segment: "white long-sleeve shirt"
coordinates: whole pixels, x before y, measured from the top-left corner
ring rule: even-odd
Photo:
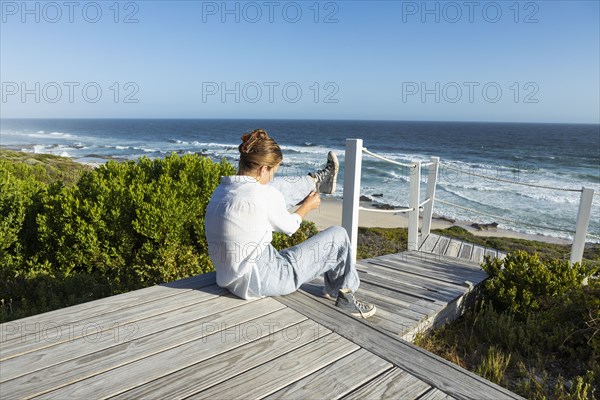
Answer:
[[[257,263],[266,246],[272,242],[272,232],[276,231],[291,235],[299,228],[302,220],[300,216],[287,210],[283,194],[273,187],[261,184],[252,177],[235,175],[221,178],[221,182],[213,194],[206,209],[205,226],[209,254],[216,271],[217,284],[244,299],[259,297],[259,275]]]

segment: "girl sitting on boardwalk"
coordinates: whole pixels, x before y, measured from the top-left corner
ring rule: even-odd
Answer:
[[[360,283],[351,252],[350,241],[344,228],[337,226],[330,227],[296,246],[278,252],[272,245],[272,233],[276,231],[291,235],[297,230],[308,212],[319,207],[320,203],[319,193],[334,193],[338,169],[337,156],[329,151],[327,164],[324,169],[302,177],[274,177],[283,159],[280,147],[264,130],[258,129],[243,136],[239,147],[240,159],[237,175],[222,178],[207,207],[205,219],[205,228],[209,253],[217,274],[217,284],[244,299],[283,295],[294,292],[303,284],[324,273],[325,284],[323,296],[336,300],[336,306],[354,316],[366,318],[374,314],[376,310],[374,305],[355,299],[354,294]],[[301,202],[300,206],[293,214],[287,210]]]

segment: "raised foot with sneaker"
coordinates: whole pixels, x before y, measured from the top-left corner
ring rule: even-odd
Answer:
[[[327,156],[327,162],[325,168],[321,170],[308,174],[315,179],[316,192],[324,194],[332,194],[335,192],[336,188],[337,175],[339,171],[339,164],[336,154],[330,151]]]

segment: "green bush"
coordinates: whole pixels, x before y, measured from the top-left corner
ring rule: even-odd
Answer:
[[[49,196],[45,204],[45,213],[38,218],[42,257],[52,265],[54,276],[68,276],[75,272],[98,272],[109,277],[119,285],[132,289],[210,271],[212,267],[206,256],[206,241],[204,233],[204,213],[211,195],[218,184],[220,176],[231,175],[234,171],[232,166],[226,162],[214,163],[208,158],[192,155],[180,157],[173,154],[161,160],[142,159],[125,163],[109,162],[92,172],[85,173],[73,188],[64,187]]]
[[[316,226],[313,222],[307,221],[302,221],[299,229],[291,236],[286,235],[282,233],[274,232],[273,237],[272,243],[274,247],[278,250],[282,250],[286,248],[291,247],[298,244],[315,235],[318,231]]]
[[[539,310],[544,300],[548,298],[555,298],[563,296],[568,290],[581,286],[584,279],[593,275],[595,270],[579,263],[571,266],[568,260],[543,260],[536,254],[530,254],[523,251],[517,251],[508,254],[504,259],[490,259],[488,256],[482,266],[489,276],[485,284],[486,298],[490,300],[496,309],[500,311],[508,310],[518,315],[526,314],[526,312]]]
[[[11,170],[14,176],[20,179],[31,178],[43,184],[49,184],[55,182],[61,182],[68,186],[75,184],[83,172],[92,170],[92,167],[84,164],[78,163],[68,158],[60,157],[47,154],[36,154],[13,151],[4,149],[0,149],[0,163],[4,163],[5,167]]]
[[[146,158],[120,163],[111,161],[93,170],[84,167],[68,176],[80,178],[75,182],[57,180],[64,169],[53,169],[41,164],[0,160],[0,301],[0,322],[54,309],[122,292],[203,273],[214,270],[208,255],[204,226],[204,218],[206,207],[221,177],[235,173],[234,167],[223,160],[219,164],[199,155],[179,156],[172,154],[162,159],[153,160]],[[280,249],[298,244],[318,232],[314,224],[305,221],[294,235],[274,234],[274,245]],[[67,165],[67,162],[48,157],[53,165]]]
[[[376,257],[381,255],[397,253],[407,249],[408,232],[407,228],[370,228],[358,227],[357,259],[362,259]]]
[[[43,166],[16,162],[0,161],[0,299],[5,299],[1,319],[14,318],[69,305],[95,298],[210,271],[213,267],[208,257],[204,226],[204,215],[207,204],[221,176],[234,174],[234,168],[227,162],[214,163],[210,159],[195,155],[179,156],[172,154],[161,160],[142,159],[121,163],[111,161],[93,170],[84,170],[76,184],[68,186],[49,178]]]
[[[536,311],[524,311],[518,316],[512,311],[497,311],[490,303],[483,303],[478,307],[470,310],[458,320],[439,329],[428,335],[423,335],[418,338],[417,344],[491,380],[529,399],[595,399],[600,390],[600,280],[590,279],[589,285],[571,288],[562,296],[546,298],[542,302],[543,306]]]

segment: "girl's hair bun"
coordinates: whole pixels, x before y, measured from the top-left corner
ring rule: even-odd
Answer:
[[[262,129],[256,129],[252,131],[243,135],[241,139],[243,143],[239,147],[239,152],[247,154],[253,152],[254,147],[260,142],[264,140],[269,140],[270,138],[267,133],[267,132]]]

